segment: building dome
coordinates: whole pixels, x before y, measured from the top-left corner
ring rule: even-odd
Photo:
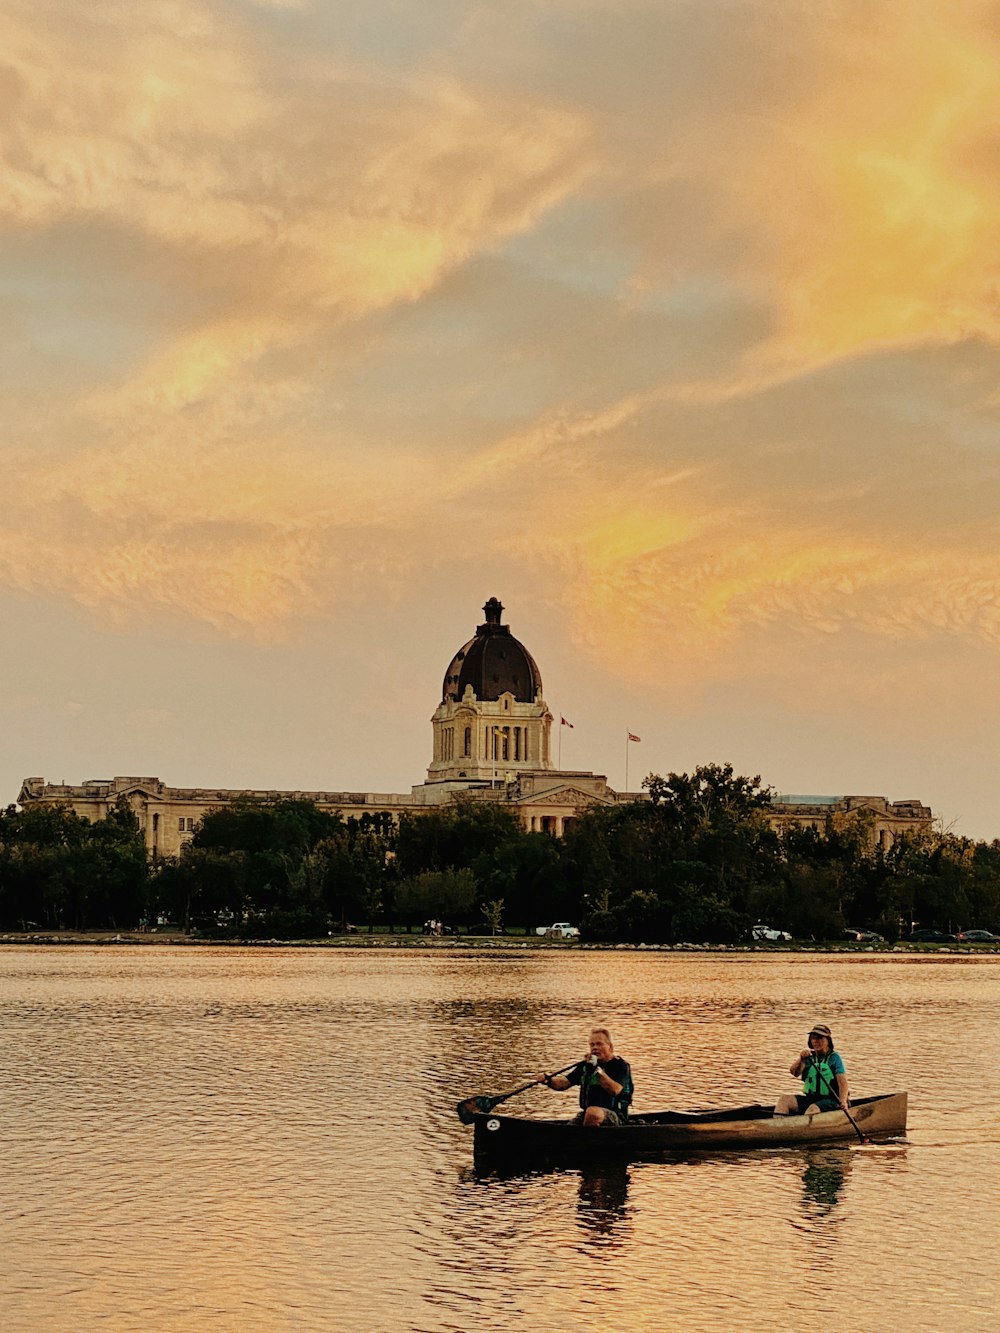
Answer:
[[[471,685],[476,698],[481,701],[495,701],[508,691],[516,702],[533,703],[541,695],[542,685],[539,669],[530,653],[510,632],[509,626],[500,623],[504,607],[495,596],[484,605],[485,622],[477,627],[476,635],[455,654],[445,674],[441,701],[461,700],[467,685]]]

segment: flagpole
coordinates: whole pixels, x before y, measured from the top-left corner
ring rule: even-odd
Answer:
[[[561,719],[559,727],[558,760],[558,767],[561,772],[562,768],[561,761],[561,741],[563,729],[563,724]]]
[[[628,793],[628,781],[629,759],[629,739],[630,733],[627,728],[626,737],[626,752],[625,775],[625,792]]]

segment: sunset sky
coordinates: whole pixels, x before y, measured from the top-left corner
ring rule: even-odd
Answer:
[[[960,834],[1000,836],[1000,520],[1000,7],[995,0],[147,0],[7,0],[0,18],[0,379],[2,394],[0,801],[13,801],[26,775],[54,781],[152,774],[173,785],[404,791],[424,778],[443,672],[494,594],[541,669],[548,705],[575,725],[562,731],[562,763],[624,781],[626,729],[634,731],[629,778],[724,760],[784,792],[919,797]]]

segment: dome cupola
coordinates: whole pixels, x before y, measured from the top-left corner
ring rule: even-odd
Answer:
[[[541,696],[542,684],[539,670],[530,653],[511,633],[509,626],[501,623],[504,608],[496,597],[491,597],[483,607],[485,621],[477,627],[475,637],[467,642],[454,656],[445,674],[441,700],[460,700],[469,685],[479,701],[495,701],[508,693],[515,702],[532,703]]]
[[[433,715],[434,751],[427,782],[452,782],[464,785],[513,782],[519,774],[544,772],[551,769],[550,741],[552,717],[543,698],[540,671],[531,655],[502,622],[503,606],[494,596],[483,607],[485,618],[473,637],[453,657],[444,676],[441,700]]]

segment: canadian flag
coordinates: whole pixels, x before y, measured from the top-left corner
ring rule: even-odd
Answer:
[[[561,717],[560,722],[561,726],[569,727],[570,729],[574,729],[574,724],[570,723],[565,717]]]
[[[642,738],[628,731],[628,741],[633,742],[640,742]]]

